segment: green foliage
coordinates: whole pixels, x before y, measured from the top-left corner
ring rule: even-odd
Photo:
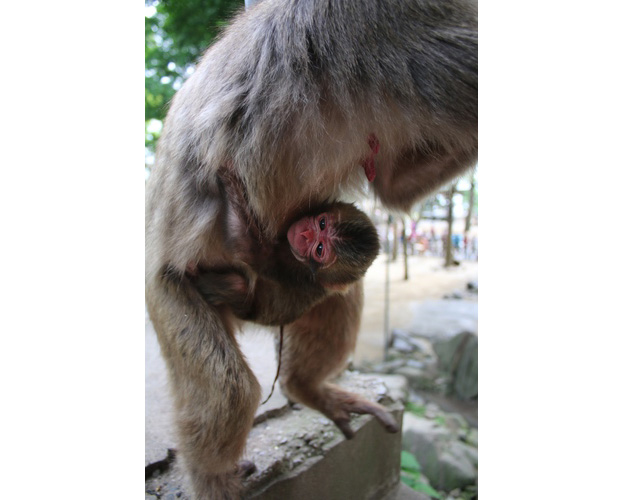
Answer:
[[[415,403],[408,402],[405,407],[406,410],[418,417],[425,418],[426,407],[421,405],[413,404]],[[437,415],[433,419],[437,424],[442,426],[446,425],[445,417],[441,415]]]
[[[145,141],[146,147],[148,151],[146,151],[146,164],[147,162],[147,156],[152,156],[155,149],[156,143],[161,134],[162,128],[162,121],[154,119],[150,119],[145,121]]]
[[[145,35],[145,111],[146,127],[149,120],[163,120],[170,102],[176,91],[190,74],[189,70],[208,46],[212,43],[219,32],[236,11],[244,6],[244,0],[146,0]],[[153,151],[154,136],[150,137],[146,136],[146,146]]]
[[[405,407],[406,410],[415,415],[420,417],[424,417],[425,415],[425,410],[426,410],[425,406],[419,405],[409,402],[408,402]]]
[[[434,420],[438,425],[442,426],[446,425],[446,421],[444,417],[444,416],[439,415],[435,417]]]
[[[411,453],[406,451],[401,451],[401,469],[407,472],[416,473],[421,473],[421,468],[415,456]]]
[[[441,497],[439,493],[426,483],[421,480],[421,467],[414,455],[406,451],[401,451],[401,481],[414,490],[424,493],[434,498],[440,499]]]

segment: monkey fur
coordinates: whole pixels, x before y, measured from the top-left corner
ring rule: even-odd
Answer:
[[[241,497],[240,481],[236,472],[260,397],[260,388],[233,335],[238,321],[226,308],[208,304],[191,278],[200,270],[237,267],[241,264],[228,248],[226,227],[227,204],[220,189],[220,171],[227,165],[241,180],[247,193],[246,206],[270,240],[297,214],[323,202],[343,200],[362,191],[367,181],[380,202],[389,208],[407,210],[412,204],[475,164],[477,156],[477,5],[471,0],[265,0],[235,18],[203,56],[196,69],[173,98],[157,149],[156,162],[146,186],[146,302],[167,366],[175,404],[179,454],[195,499],[229,499]],[[388,430],[397,430],[382,407],[327,382],[343,369],[355,344],[362,308],[361,279],[343,293],[330,295],[285,327],[280,384],[289,397],[326,414],[348,437],[350,413],[373,413]]]
[[[332,204],[324,204],[301,216],[294,222],[281,231],[275,242],[260,237],[258,228],[252,227],[254,222],[237,220],[229,223],[234,227],[245,227],[246,231],[229,238],[242,243],[248,255],[239,255],[242,261],[251,266],[254,273],[250,277],[243,267],[227,269],[211,269],[199,271],[191,278],[204,298],[213,305],[228,305],[238,318],[266,325],[283,325],[292,322],[328,295],[344,290],[346,286],[362,278],[378,254],[380,246],[376,230],[372,222],[366,215],[351,204],[337,202]],[[294,256],[294,252],[285,232],[299,221],[317,217],[327,218],[327,231],[334,229],[332,250],[336,255],[336,260],[326,267],[313,260],[302,262]],[[245,217],[247,213],[239,213],[238,217]]]

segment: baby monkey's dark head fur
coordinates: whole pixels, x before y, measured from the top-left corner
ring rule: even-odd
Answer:
[[[368,216],[351,204],[341,203],[335,203],[333,209],[339,211],[340,217],[336,224],[336,232],[338,236],[335,240],[335,251],[337,255],[337,260],[330,268],[320,271],[327,271],[326,275],[331,273],[331,277],[327,276],[326,283],[348,284],[362,278],[379,253],[380,245],[376,228]]]
[[[330,203],[326,202],[305,213],[289,226],[288,232],[300,236],[285,237],[282,241],[289,244],[290,259],[300,272],[295,273],[298,281],[314,281],[323,286],[338,286],[350,284],[362,278],[379,253],[380,245],[376,229],[369,217],[353,205],[340,202]]]

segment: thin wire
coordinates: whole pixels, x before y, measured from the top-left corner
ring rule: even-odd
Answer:
[[[275,385],[279,377],[281,365],[282,356],[283,336],[283,330],[284,328],[282,324],[280,327],[280,339],[278,355],[278,365],[276,375],[274,380],[272,386],[270,393],[266,399],[260,404],[263,405],[270,399],[274,391]]]

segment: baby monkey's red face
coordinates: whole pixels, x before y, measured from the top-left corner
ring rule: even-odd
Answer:
[[[336,254],[334,248],[334,240],[336,237],[335,227],[337,222],[334,215],[325,211],[319,215],[303,217],[292,224],[288,230],[287,237],[293,254],[300,262],[315,262],[319,264],[322,269],[330,266],[336,261]]]

